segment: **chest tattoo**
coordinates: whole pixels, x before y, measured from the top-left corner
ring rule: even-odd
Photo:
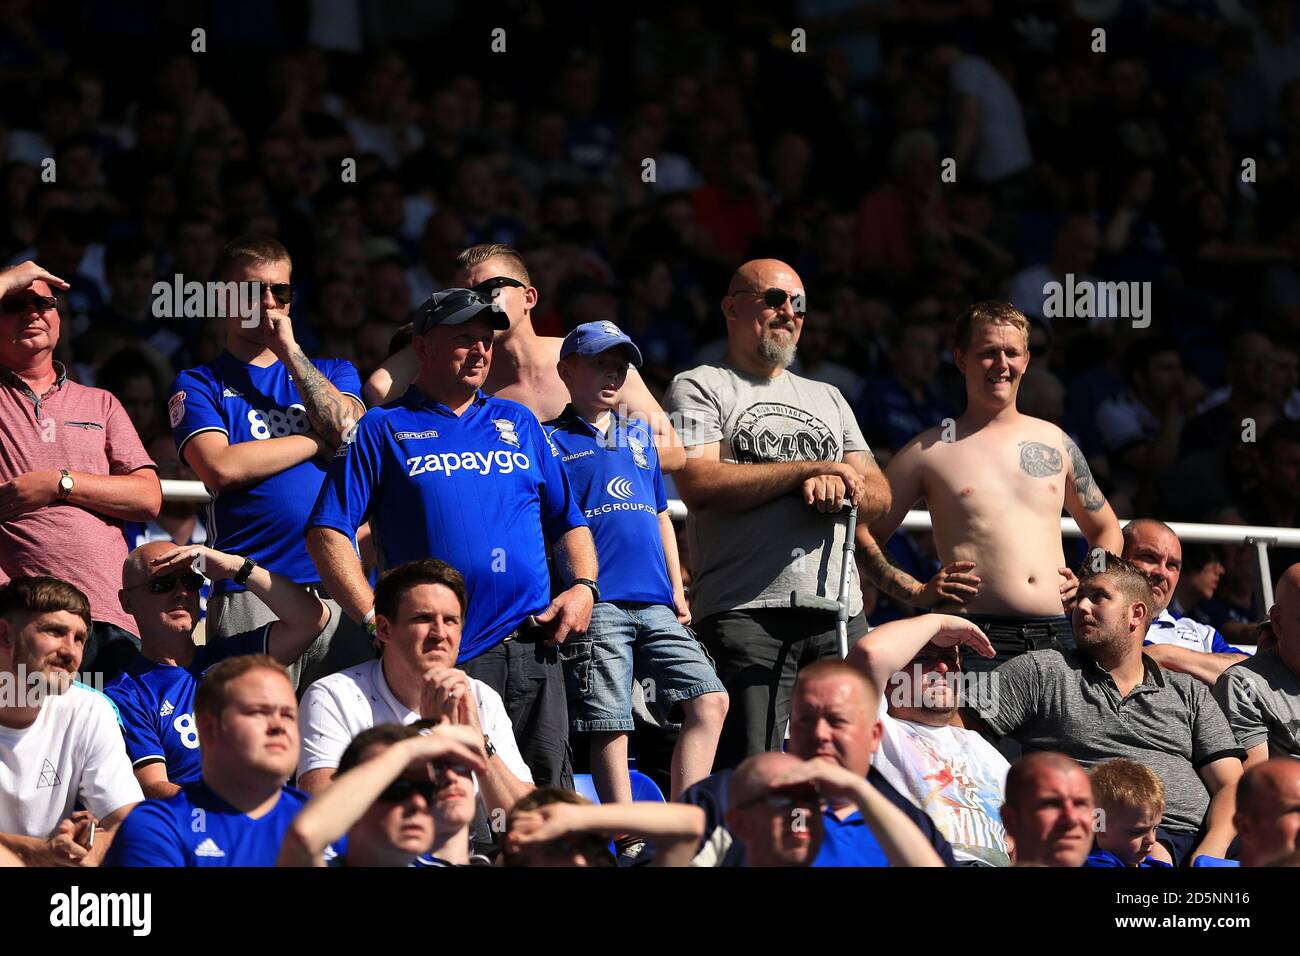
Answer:
[[[1020,469],[1034,477],[1048,477],[1060,473],[1062,466],[1062,455],[1058,449],[1043,443],[1033,441],[1022,443],[1020,450]]]

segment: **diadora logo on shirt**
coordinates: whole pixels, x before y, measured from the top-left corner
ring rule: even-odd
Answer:
[[[203,840],[195,849],[195,856],[209,858],[221,858],[226,856],[225,852],[217,845],[213,839],[209,837]]]
[[[446,476],[459,470],[471,471],[486,477],[494,472],[503,475],[511,474],[516,469],[527,470],[531,463],[527,455],[521,452],[512,452],[502,449],[491,453],[469,452],[458,453],[452,452],[407,458],[408,476],[439,472]]]
[[[437,430],[432,429],[418,432],[408,431],[399,431],[394,434],[394,439],[399,442],[419,440],[433,438],[438,438],[439,434]]]
[[[606,492],[616,499],[624,501],[628,500],[634,496],[635,490],[630,480],[620,476],[617,476],[609,481],[606,486]]]

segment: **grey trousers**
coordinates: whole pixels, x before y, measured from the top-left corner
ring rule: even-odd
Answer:
[[[338,671],[375,659],[377,654],[367,630],[344,613],[336,601],[331,600],[318,582],[302,585],[330,606],[333,616],[324,631],[299,659],[288,668],[291,680],[299,696],[315,681]],[[207,610],[207,640],[214,643],[224,638],[253,630],[278,618],[255,595],[245,590],[211,597]]]

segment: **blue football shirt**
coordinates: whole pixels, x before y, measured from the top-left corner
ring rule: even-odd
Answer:
[[[548,442],[534,414],[524,405],[480,392],[459,417],[445,405],[428,400],[414,385],[399,400],[371,410],[362,418],[351,441],[336,454],[306,526],[332,528],[350,536],[368,519],[382,567],[435,556],[458,569],[465,578],[468,603],[459,659],[462,664],[501,642],[529,615],[543,611],[551,599],[545,547],[573,528],[587,526],[570,488],[557,448]]]
[[[611,418],[604,433],[578,415],[570,405],[560,417],[542,426],[547,437],[559,450],[574,496],[590,526],[599,559],[599,586],[602,601],[640,602],[673,606],[673,594],[660,534],[658,515],[668,507],[654,440],[645,421]]]
[[[204,673],[219,661],[240,655],[266,653],[270,624],[257,629],[198,647],[189,667],[182,667],[154,662],[137,652],[131,664],[105,688],[104,693],[118,706],[127,751],[134,768],[160,759],[166,764],[168,781],[181,784],[198,780],[201,774],[199,743],[193,708],[195,690]]]
[[[170,424],[180,457],[184,460],[186,444],[197,434],[214,430],[226,435],[230,445],[311,432],[312,427],[288,369],[278,361],[265,368],[247,364],[225,351],[211,363],[179,373],[173,385],[169,405]],[[321,461],[314,457],[249,486],[211,493],[207,526],[212,548],[254,559],[257,563],[298,583],[318,582],[319,576],[305,548],[302,531],[327,469]],[[343,394],[360,400],[361,383],[355,367],[345,360],[315,359],[312,364]],[[214,595],[245,589],[225,579],[212,586]]]
[[[275,866],[284,836],[295,817],[309,797],[293,787],[284,786],[274,807],[260,818],[254,819],[238,811],[200,780],[183,786],[178,794],[163,800],[146,800],[135,807],[122,824],[109,849],[104,865],[126,867]]]

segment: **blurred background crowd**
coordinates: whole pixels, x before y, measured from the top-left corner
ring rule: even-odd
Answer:
[[[713,4],[672,0],[642,6],[334,0],[182,0],[165,4],[0,0],[0,261],[34,260],[73,283],[59,309],[69,327],[59,347],[73,377],[116,393],[166,477],[184,477],[166,428],[166,393],[174,372],[213,359],[223,347],[223,319],[155,317],[154,282],[209,280],[223,242],[245,231],[276,235],[293,254],[294,329],[309,355],[350,359],[366,378],[414,307],[446,283],[453,255],[475,242],[507,242],[521,250],[540,295],[536,331],[555,336],[594,318],[618,321],[645,355],[644,377],[658,396],[675,373],[722,355],[724,330],[717,302],[741,260],[771,255],[793,264],[809,293],[796,373],[835,384],[850,401],[878,458],[961,409],[962,391],[948,355],[949,322],[975,299],[1008,298],[1033,319],[1033,363],[1020,391],[1021,411],[1061,424],[1085,451],[1117,514],[1296,527],[1300,500],[1300,24],[1294,0],[807,0]],[[1177,608],[1223,629],[1260,618],[1254,550],[1188,546]],[[1150,319],[1044,316],[1043,285],[1066,279],[1150,283]],[[935,567],[925,541],[899,534],[889,545],[895,560],[924,581]],[[874,623],[907,612],[879,599]],[[1277,548],[1275,568],[1300,561]]]

